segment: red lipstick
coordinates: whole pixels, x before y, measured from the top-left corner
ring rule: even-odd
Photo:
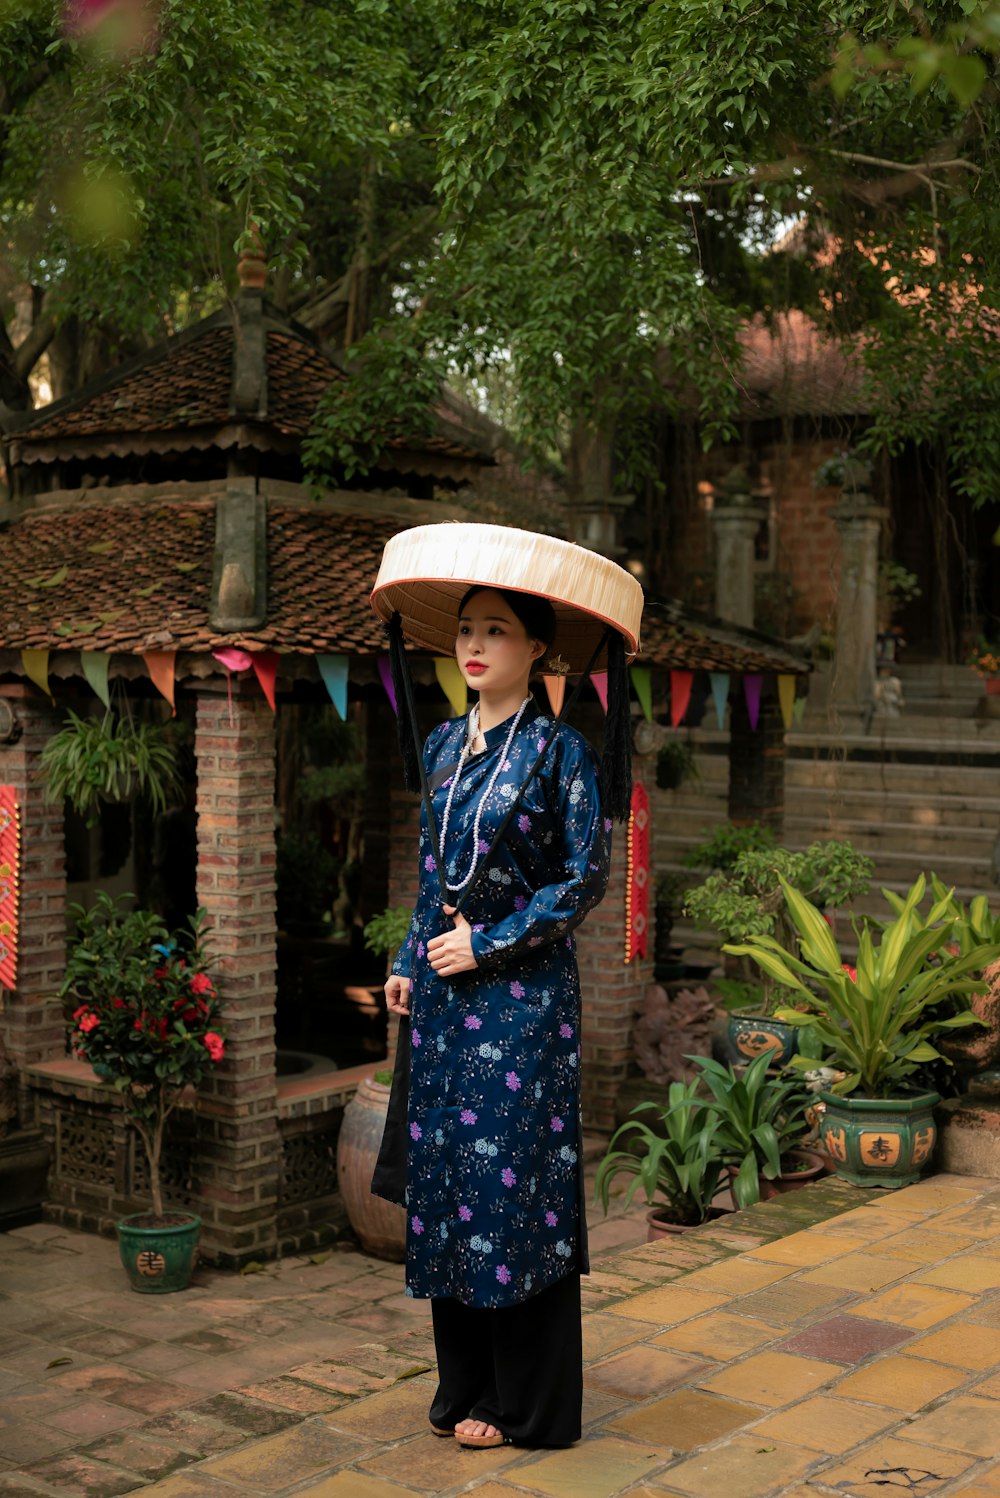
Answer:
[[[476,662],[468,662],[465,668],[468,673],[475,675],[480,675],[489,668],[483,664]]]

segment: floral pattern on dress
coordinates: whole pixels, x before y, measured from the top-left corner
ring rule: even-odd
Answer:
[[[610,824],[601,811],[596,757],[583,736],[563,723],[552,739],[552,719],[528,709],[507,754],[510,778],[495,788],[483,810],[479,835],[488,845],[510,802],[507,786],[521,787],[544,739],[551,739],[548,753],[463,912],[470,923],[477,970],[445,979],[435,974],[426,956],[426,942],[452,925],[444,915],[424,812],[419,845],[420,888],[409,932],[392,971],[410,978],[411,1036],[407,1208],[407,1292],[418,1297],[452,1297],[479,1308],[516,1304],[581,1266],[580,1218],[579,979],[572,931],[605,894],[610,860]],[[486,733],[486,750],[468,759],[454,797],[444,861],[451,878],[464,879],[472,856],[475,811],[509,732],[509,720]],[[457,761],[467,728],[465,717],[438,725],[423,750],[428,775],[443,780],[432,795],[439,828],[448,792],[444,771]],[[415,1026],[423,1041],[411,1044]]]

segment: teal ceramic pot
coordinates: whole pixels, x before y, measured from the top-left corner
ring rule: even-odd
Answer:
[[[732,1059],[736,1063],[748,1064],[765,1051],[773,1052],[771,1065],[777,1067],[784,1066],[798,1050],[798,1036],[796,1027],[773,1018],[751,1013],[735,1013],[729,1015],[727,1024],[728,1042]]]
[[[820,1144],[830,1158],[838,1175],[856,1185],[895,1188],[913,1184],[932,1157],[937,1137],[934,1109],[940,1101],[939,1095],[932,1092],[909,1098],[876,1100],[823,1092],[820,1097],[826,1106],[820,1121]]]
[[[162,1219],[153,1219],[151,1214],[147,1212],[120,1219],[116,1224],[120,1256],[132,1289],[140,1293],[159,1294],[182,1290],[187,1287],[194,1267],[201,1224],[200,1217],[187,1213],[166,1213]]]

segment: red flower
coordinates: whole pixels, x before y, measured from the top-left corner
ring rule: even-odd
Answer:
[[[213,1062],[219,1062],[223,1058],[224,1048],[224,1043],[222,1037],[214,1032],[207,1032],[204,1038],[204,1043],[208,1051]]]
[[[857,971],[855,967],[845,963],[846,964],[842,964],[842,969],[848,976],[852,983],[857,984]]]
[[[164,967],[161,967],[154,970],[154,974],[153,975],[154,979],[161,980],[168,976],[168,969]]]
[[[78,1021],[80,1017],[88,1012],[88,1004],[81,1004],[74,1012],[72,1017],[74,1021]]]
[[[127,1008],[127,1005],[125,1001],[119,997],[114,997],[111,1002],[113,1007],[117,1010],[121,1010]]]
[[[144,1012],[141,1016],[136,1018],[133,1023],[133,1029],[140,1032],[144,1027],[144,1022],[148,1019],[148,1015]]]
[[[92,1012],[85,1012],[80,1018],[78,1022],[79,1029],[85,1033],[93,1031],[100,1023],[100,1019],[98,1015]]]
[[[212,983],[207,974],[201,972],[192,976],[190,983],[190,990],[194,995],[213,994],[214,992]]]

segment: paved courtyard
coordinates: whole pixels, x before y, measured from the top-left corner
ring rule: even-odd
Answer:
[[[478,1498],[806,1498],[827,1495],[947,1494],[986,1498],[1000,1496],[1000,1182],[942,1175],[897,1193],[860,1193],[832,1179],[665,1244],[647,1245],[637,1211],[595,1223],[595,1269],[585,1289],[585,1439],[573,1450],[468,1452],[428,1434],[426,1414],[435,1379],[427,1306],[401,1295],[401,1270],[348,1249],[281,1261],[241,1275],[202,1269],[189,1292],[159,1299],[126,1290],[113,1243],[42,1224],[0,1236],[0,1498],[99,1498],[141,1490],[151,1498],[197,1498],[297,1494],[315,1498],[378,1498],[475,1493]]]

